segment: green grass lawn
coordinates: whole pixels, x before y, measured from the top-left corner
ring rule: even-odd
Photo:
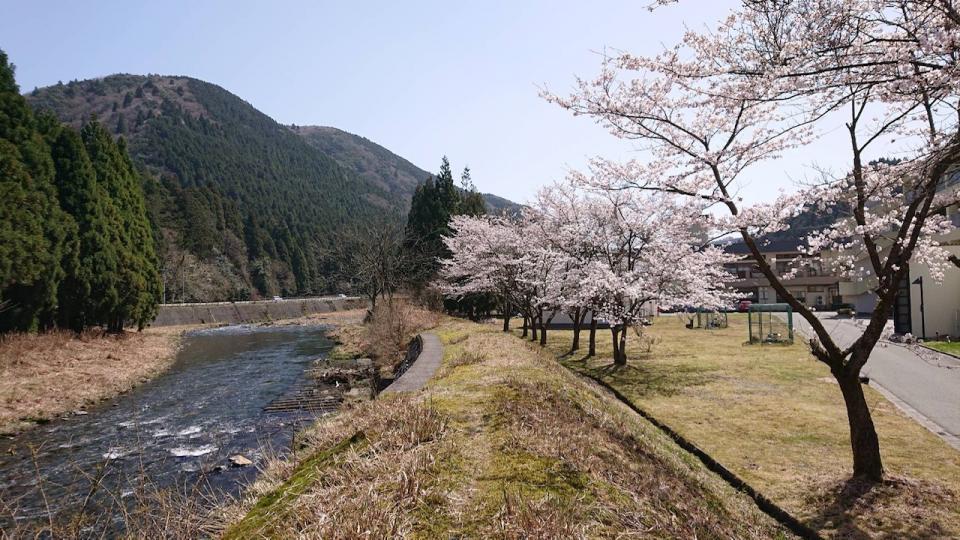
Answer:
[[[746,316],[734,314],[725,330],[686,330],[680,317],[662,316],[646,332],[653,344],[649,351],[631,331],[627,367],[613,367],[609,331],[598,331],[598,356],[587,360],[583,354],[567,355],[571,336],[569,331],[550,331],[548,347],[566,367],[604,380],[641,407],[691,441],[808,524],[830,536],[858,538],[875,537],[952,537],[960,535],[960,453],[920,426],[872,389],[865,389],[880,438],[885,467],[890,479],[885,485],[864,490],[847,482],[852,467],[846,416],[841,395],[826,366],[813,359],[805,344],[781,345],[747,345]]]
[[[924,343],[924,345],[932,349],[955,355],[960,356],[960,342],[931,341],[929,341]]]

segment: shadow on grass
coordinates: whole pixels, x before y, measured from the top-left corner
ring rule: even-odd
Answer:
[[[597,378],[619,389],[623,392],[638,398],[653,396],[673,396],[688,388],[703,385],[710,382],[709,369],[690,365],[657,365],[637,360],[624,366],[610,364],[595,366],[589,365],[586,357],[580,359],[568,359],[564,362],[572,369],[592,377]]]
[[[913,538],[945,538],[949,536],[930,509],[943,508],[945,503],[956,500],[956,494],[947,489],[924,482],[891,477],[879,484],[854,479],[850,479],[814,490],[811,496],[820,512],[807,522],[810,527],[821,532],[832,531],[830,535],[839,538],[855,540],[880,538],[888,539]]]

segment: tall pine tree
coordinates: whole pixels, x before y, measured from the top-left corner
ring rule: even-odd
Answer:
[[[66,249],[66,239],[71,221],[59,208],[53,183],[54,170],[48,147],[36,124],[32,111],[20,94],[14,75],[14,68],[4,52],[0,50],[0,331],[41,329],[53,326],[57,307],[57,290],[64,273],[61,263]]]
[[[52,145],[52,153],[56,170],[56,180],[61,208],[73,217],[77,225],[77,255],[64,265],[67,271],[63,285],[60,289],[58,321],[61,326],[79,330],[92,325],[106,325],[114,308],[120,301],[117,281],[119,273],[119,230],[123,225],[116,210],[104,189],[98,183],[95,171],[80,137],[73,129],[63,128]]]
[[[81,129],[81,136],[96,175],[97,182],[103,189],[115,209],[119,226],[114,232],[113,242],[118,248],[118,272],[115,280],[118,297],[118,301],[109,312],[105,324],[110,331],[120,331],[128,319],[141,328],[155,317],[161,291],[161,285],[156,254],[145,205],[141,180],[128,155],[123,139],[115,142],[110,134],[99,122],[91,121]]]
[[[470,189],[462,189],[456,185],[448,158],[444,155],[439,173],[417,187],[413,196],[405,232],[405,248],[413,265],[408,272],[411,285],[416,289],[420,289],[434,277],[439,269],[441,259],[448,257],[449,253],[443,241],[443,237],[450,235],[449,223],[452,216],[461,214],[480,215],[485,213],[486,205],[481,195],[474,189],[470,175],[469,168],[465,168],[461,181]]]

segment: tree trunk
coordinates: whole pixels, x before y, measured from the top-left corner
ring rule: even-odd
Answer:
[[[503,324],[502,331],[505,332],[509,332],[510,330],[510,316],[509,312],[503,314]]]
[[[522,329],[522,333],[521,337],[525,339],[528,335],[529,324],[529,320],[527,316],[523,317]]]
[[[626,329],[618,325],[611,325],[614,365],[619,366],[626,366],[625,341],[625,337]]]
[[[580,345],[580,332],[583,320],[583,317],[581,313],[586,311],[578,308],[574,311],[574,316],[572,320],[573,324],[573,335],[571,347],[569,355],[579,350]]]
[[[626,365],[627,361],[626,345],[627,337],[627,328],[623,327],[620,332],[620,342],[618,348],[620,353],[620,357],[619,361],[616,365]]]
[[[545,347],[547,344],[547,330],[549,325],[552,321],[555,315],[555,312],[552,312],[550,316],[544,322],[543,317],[542,309],[540,315],[541,332],[540,337],[540,346]]]
[[[531,341],[538,341],[538,330],[539,322],[534,314],[531,318],[531,325],[530,323],[531,331]]]
[[[838,382],[845,402],[849,424],[854,466],[853,477],[878,482],[883,479],[883,469],[878,438],[869,408],[866,402],[859,378],[859,373],[835,373],[834,375]]]
[[[596,355],[596,334],[597,326],[596,313],[593,311],[591,311],[591,320],[589,336],[589,344],[588,357],[592,357]]]

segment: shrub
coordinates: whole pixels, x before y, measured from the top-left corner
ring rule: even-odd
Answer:
[[[377,306],[370,318],[368,326],[368,334],[369,352],[378,365],[386,367],[395,367],[403,361],[409,343],[412,338],[423,330],[436,326],[439,321],[439,314],[415,305],[400,299],[394,299]]]

